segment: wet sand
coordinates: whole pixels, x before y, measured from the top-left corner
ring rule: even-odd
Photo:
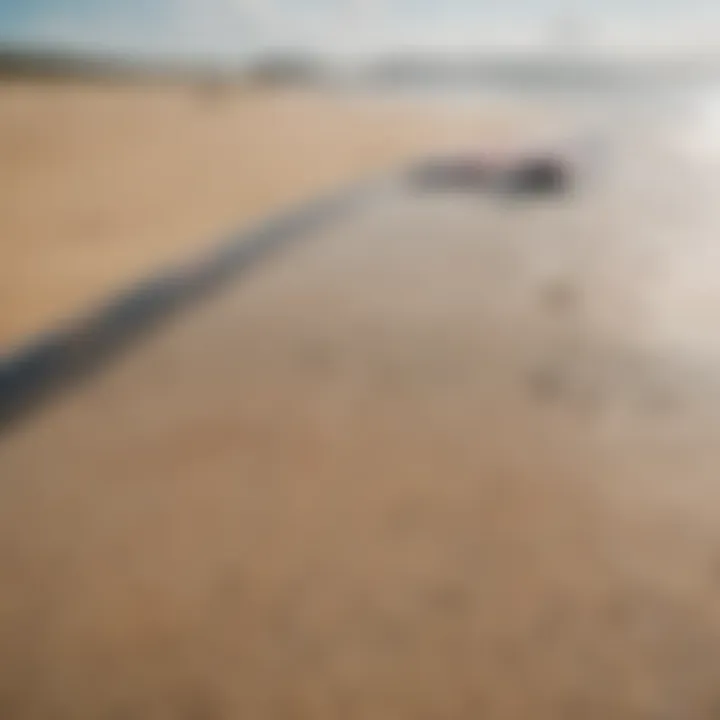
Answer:
[[[720,701],[720,537],[718,529],[717,331],[707,307],[718,307],[708,259],[714,229],[708,180],[688,166],[674,184],[662,159],[637,149],[605,182],[570,201],[544,203],[415,196],[391,189],[369,213],[338,222],[171,325],[104,375],[8,435],[0,445],[0,587],[0,715],[12,718],[469,718],[554,720],[558,718],[715,719]]]

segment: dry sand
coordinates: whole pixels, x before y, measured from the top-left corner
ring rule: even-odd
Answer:
[[[485,141],[505,135],[514,126],[508,115],[483,109],[458,113],[319,94],[238,88],[214,99],[192,87],[122,86],[11,83],[0,86],[0,187],[0,346],[15,343],[83,310],[136,279],[171,262],[182,261],[218,240],[223,233],[252,224],[268,214],[364,175],[391,168],[404,159],[448,143]]]

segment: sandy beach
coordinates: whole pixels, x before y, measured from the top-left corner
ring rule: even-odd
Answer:
[[[274,91],[237,87],[216,98],[191,87],[16,83],[0,84],[0,232],[3,260],[0,270],[0,346],[9,346],[82,312],[128,284],[163,267],[193,257],[231,231],[250,226],[272,213],[368,174],[380,172],[437,147],[494,142],[522,126],[523,120],[490,107],[452,111],[428,104],[424,107],[316,92]]]
[[[398,183],[359,214],[340,218],[177,317],[104,371],[0,436],[0,716],[11,720],[382,720],[716,720],[720,671],[720,533],[718,521],[720,349],[716,318],[720,303],[714,258],[719,214],[711,201],[719,179],[633,138],[602,181],[560,201],[415,193]],[[2,89],[0,143],[16,168],[3,168],[3,338],[11,343],[82,309],[139,274],[201,252],[212,236],[364,172],[374,172],[434,145],[467,141],[502,142],[528,119],[415,107],[348,97],[237,94],[208,103],[185,90],[13,87]]]

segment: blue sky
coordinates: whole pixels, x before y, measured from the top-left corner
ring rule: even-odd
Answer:
[[[720,37],[720,11],[715,0],[515,0],[295,0],[0,0],[0,39],[44,45],[63,45],[124,51],[231,56],[243,55],[268,45],[307,45],[332,51],[359,50],[402,44],[444,46],[529,42],[542,35],[551,20],[562,12],[573,11],[604,32],[617,34],[619,29],[665,36],[668,43],[700,33],[704,37]]]

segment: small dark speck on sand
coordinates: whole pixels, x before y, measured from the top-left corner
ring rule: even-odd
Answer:
[[[545,307],[552,312],[557,313],[564,313],[572,310],[579,304],[579,291],[576,285],[569,280],[565,279],[556,279],[546,284],[541,290],[541,298]]]
[[[528,383],[531,393],[537,398],[542,401],[552,401],[557,399],[562,393],[564,384],[563,373],[559,367],[551,365],[536,367],[530,371],[528,375]]]

